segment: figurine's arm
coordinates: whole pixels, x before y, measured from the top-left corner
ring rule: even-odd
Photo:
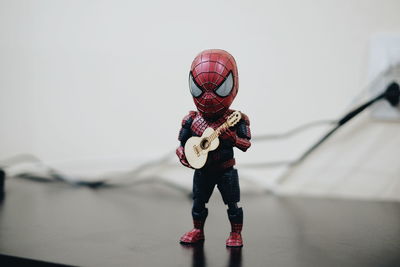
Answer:
[[[235,146],[241,150],[245,152],[251,145],[250,139],[251,139],[250,123],[249,119],[246,115],[242,113],[242,118],[236,126],[235,128],[236,130],[227,129],[224,133],[225,138],[226,138],[231,141],[233,146]]]
[[[182,122],[182,126],[179,132],[178,139],[180,142],[180,146],[176,149],[176,153],[180,161],[183,165],[187,167],[192,168],[188,162],[184,153],[184,147],[187,140],[191,137],[192,137],[191,125],[196,114],[196,112],[194,111],[190,111],[188,115],[183,118]]]
[[[237,129],[237,137],[235,146],[241,150],[245,152],[251,145],[250,138],[251,140],[250,122],[248,117],[244,114],[242,114],[242,119],[239,123]]]

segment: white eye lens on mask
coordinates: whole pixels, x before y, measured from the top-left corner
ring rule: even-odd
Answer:
[[[225,80],[218,88],[215,92],[218,96],[223,97],[225,97],[229,95],[233,88],[234,83],[232,71],[227,78]]]
[[[200,96],[201,95],[203,91],[197,86],[193,79],[193,77],[191,73],[189,76],[189,83],[190,91],[194,98],[195,96],[196,98]]]

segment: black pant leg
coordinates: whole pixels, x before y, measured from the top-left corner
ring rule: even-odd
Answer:
[[[240,201],[240,190],[238,174],[237,170],[233,168],[230,168],[221,173],[218,178],[218,185],[217,185],[222,197],[225,204],[227,205],[231,203],[236,203]]]
[[[211,196],[215,186],[215,177],[211,173],[207,173],[203,171],[199,170],[195,170],[193,180],[193,199],[192,216],[194,220],[204,221],[208,215],[208,211],[205,205],[209,200]]]

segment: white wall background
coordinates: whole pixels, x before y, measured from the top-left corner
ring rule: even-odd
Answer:
[[[233,1],[134,1],[0,0],[0,159],[20,153],[33,153],[49,163],[73,162],[81,164],[82,169],[99,167],[88,162],[114,162],[110,168],[128,167],[135,162],[157,157],[175,148],[181,118],[191,109],[195,108],[188,89],[187,80],[190,64],[195,55],[203,49],[222,48],[232,53],[238,62],[240,81],[239,93],[232,108],[244,111],[251,117],[253,135],[282,131],[311,120],[337,118],[368,82],[368,43],[371,36],[379,32],[400,32],[400,2],[396,0],[317,0]],[[241,163],[295,158],[321,131],[283,142],[262,144],[239,156]]]

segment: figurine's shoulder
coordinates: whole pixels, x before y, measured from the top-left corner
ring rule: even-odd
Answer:
[[[184,116],[183,120],[194,119],[198,114],[198,112],[196,111],[189,111],[187,115]]]
[[[241,112],[241,114],[242,118],[241,118],[245,123],[246,125],[250,125],[250,120],[248,116],[244,113]]]
[[[190,112],[186,115],[184,117],[182,120],[182,126],[190,127],[190,126],[195,118],[198,114],[198,112],[194,111],[188,111]]]

